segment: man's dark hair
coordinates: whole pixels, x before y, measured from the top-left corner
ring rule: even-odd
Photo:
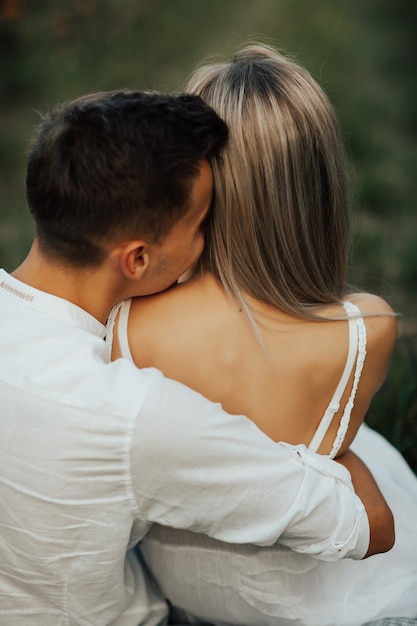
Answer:
[[[172,95],[123,90],[89,95],[58,107],[42,120],[29,155],[26,182],[27,203],[35,221],[37,238],[44,253],[77,266],[100,264],[104,257],[104,244],[118,236],[132,237],[143,236],[158,242],[188,210],[188,196],[201,159],[209,159],[220,152],[228,139],[227,125],[196,95]]]

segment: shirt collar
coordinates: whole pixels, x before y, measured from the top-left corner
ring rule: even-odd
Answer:
[[[34,288],[16,279],[7,273],[4,269],[0,269],[0,296],[12,299],[16,298],[27,307],[59,318],[74,326],[80,327],[90,333],[98,336],[104,339],[106,332],[106,327],[95,318],[83,309],[72,303],[62,298],[47,293]]]

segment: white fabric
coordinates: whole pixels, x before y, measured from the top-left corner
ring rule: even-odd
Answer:
[[[205,621],[221,626],[360,626],[367,621],[393,616],[417,617],[417,479],[398,452],[384,439],[363,424],[351,448],[365,460],[373,473],[394,513],[397,537],[395,546],[389,553],[375,556],[360,562],[348,560],[331,563],[318,562],[306,554],[298,554],[282,546],[259,548],[253,545],[240,546],[221,542],[193,533],[155,525],[142,542],[142,551],[164,592],[176,609],[177,617],[183,621]],[[366,353],[366,329],[358,307],[346,301],[345,309],[349,317],[349,348],[345,371],[329,405],[332,415],[336,412],[355,363],[354,379],[351,393],[345,407],[332,452],[340,447],[346,433]],[[331,421],[327,410],[314,442],[319,445]],[[127,323],[119,328],[119,343],[127,342]],[[129,305],[122,306],[124,319],[128,317]]]
[[[342,396],[345,390],[354,366],[356,364],[352,389],[344,410],[342,418],[331,450],[329,454],[330,458],[335,458],[345,438],[348,428],[356,394],[359,380],[361,375],[366,354],[366,327],[360,311],[358,307],[349,301],[345,301],[343,305],[348,316],[349,340],[348,354],[345,367],[340,380],[333,396],[322,418],[308,447],[311,451],[316,452],[319,448],[335,415],[339,410]],[[123,329],[127,338],[127,320]],[[126,352],[131,353],[128,345]],[[125,319],[129,315],[125,313]]]
[[[110,363],[110,347],[104,340],[106,328],[84,311],[66,301],[28,287],[0,270],[0,622],[4,626],[127,626],[164,623],[167,607],[145,576],[136,555],[126,551],[145,535],[153,522],[205,533],[225,541],[269,545],[278,541],[301,552],[309,552],[329,561],[347,556],[359,558],[368,550],[369,526],[362,504],[353,492],[349,474],[335,462],[312,454],[305,447],[273,443],[247,419],[226,414],[222,408],[153,369],[139,370],[125,358]]]
[[[155,525],[142,544],[142,551],[166,596],[178,607],[187,608],[189,621],[206,621],[219,626],[360,626],[366,622],[392,616],[417,617],[417,479],[398,452],[382,436],[363,424],[351,448],[367,462],[395,515],[396,544],[390,552],[359,561],[346,560],[330,563],[319,562],[306,555],[298,554],[280,546],[261,548],[254,546],[235,546],[183,531],[178,531]],[[187,612],[179,614],[185,623]]]
[[[417,617],[417,479],[396,449],[366,425],[362,425],[351,447],[368,465],[394,513],[396,530],[396,544],[389,553],[375,556],[360,562],[348,560],[331,563],[319,562],[304,554],[298,554],[282,546],[263,548],[227,544],[196,534],[155,525],[142,543],[143,554],[166,596],[173,604],[183,621],[206,621],[221,626],[359,626],[368,621],[394,616]],[[358,308],[351,305],[347,307],[350,329],[350,347],[345,371],[329,406],[336,411],[356,359],[353,388],[343,414],[333,449],[339,448],[345,436],[366,353],[366,329]],[[315,441],[320,443],[330,423],[326,415]]]
[[[128,322],[132,299],[128,299],[114,307],[110,313],[107,323],[107,328],[106,341],[111,347],[113,344],[113,337],[115,320],[118,316],[117,336],[120,352],[122,356],[132,361],[134,360],[130,348],[128,338]]]

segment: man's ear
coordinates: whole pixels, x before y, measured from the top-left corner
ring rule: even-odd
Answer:
[[[146,241],[139,240],[127,242],[121,245],[120,248],[119,258],[121,270],[128,279],[136,281],[142,279],[149,265],[149,245]]]

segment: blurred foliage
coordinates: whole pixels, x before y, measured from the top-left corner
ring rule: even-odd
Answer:
[[[24,187],[25,156],[30,134],[41,113],[61,101],[94,91],[127,87],[166,90],[180,90],[192,68],[205,57],[229,57],[247,38],[262,39],[291,54],[318,79],[335,106],[344,131],[351,163],[355,204],[351,283],[384,296],[399,314],[400,339],[386,383],[372,405],[369,420],[401,449],[417,470],[416,453],[409,451],[417,448],[416,382],[417,236],[416,204],[417,192],[417,37],[417,4],[406,0],[245,0],[60,0],[0,0],[0,265],[11,270],[25,255],[32,238],[32,224],[25,208]]]
[[[417,472],[417,346],[415,338],[404,336],[399,338],[392,359],[389,376],[378,394],[374,398],[366,420],[369,425],[375,428],[397,447],[404,456],[412,468]]]

